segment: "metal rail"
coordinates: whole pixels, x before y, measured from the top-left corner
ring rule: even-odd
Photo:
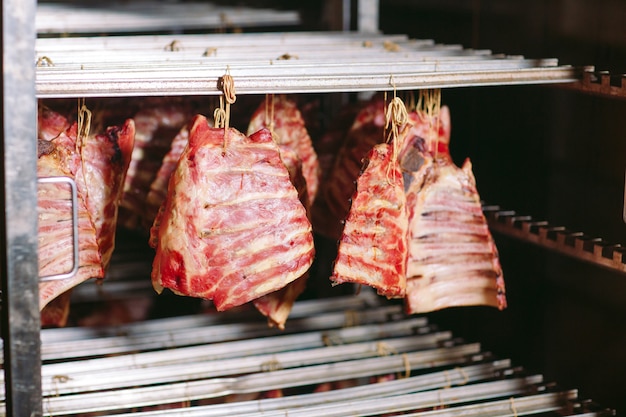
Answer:
[[[403,412],[407,415],[451,415],[522,415],[553,411],[561,415],[597,415],[584,407],[575,390],[563,391],[553,384],[544,383],[542,375],[529,375],[521,368],[512,368],[509,360],[495,360],[476,343],[465,344],[448,332],[434,331],[423,318],[402,316],[390,321],[343,328],[341,322],[321,331],[302,328],[292,335],[272,335],[271,329],[265,329],[267,337],[243,333],[235,340],[189,347],[162,346],[151,351],[136,352],[135,336],[143,337],[140,327],[148,324],[149,334],[169,335],[173,328],[169,318],[139,324],[136,332],[125,337],[129,347],[122,355],[114,350],[100,359],[68,360],[52,357],[42,366],[44,384],[43,399],[44,414],[54,416],[98,412],[151,417],[171,415],[184,416],[302,416],[380,415]],[[386,306],[373,306],[368,302],[352,313],[340,312],[345,316],[373,313],[373,318],[388,314]],[[324,304],[314,300],[305,310],[326,320],[334,314],[318,311]],[[201,320],[189,320],[189,332],[207,327]],[[345,383],[344,387],[326,391],[315,387],[336,383]],[[116,327],[102,328],[103,336],[92,335],[92,340],[105,339]],[[283,389],[284,397],[264,398],[263,393]],[[51,337],[42,345],[60,345],[62,338]],[[68,329],[48,329],[44,333],[67,334]],[[158,411],[148,411],[142,407],[167,406],[171,408]],[[259,399],[230,402],[234,395]],[[229,312],[219,316],[226,320]],[[4,403],[0,400],[0,414]]]
[[[100,38],[38,39],[37,97],[149,96],[156,95],[219,95],[218,81],[227,71],[233,77],[237,94],[352,92],[362,91],[407,90],[469,86],[568,83],[580,79],[579,69],[565,65],[559,65],[556,59],[529,60],[519,56],[494,55],[489,51],[464,49],[458,45],[437,45],[431,40],[413,40],[403,36],[352,33],[301,32],[291,33],[144,36]]]
[[[287,10],[275,10],[264,8],[228,7],[205,2],[164,2],[143,0],[130,2],[118,1],[99,3],[95,2],[83,3],[40,3],[37,8],[36,25],[38,34],[55,35],[98,33],[118,34],[123,33],[168,32],[187,30],[229,30],[249,27],[284,26],[296,26],[302,23],[298,12]]]
[[[626,74],[622,74],[617,76],[612,76],[608,71],[600,71],[596,72],[593,66],[583,68],[581,79],[574,83],[565,85],[566,88],[581,91],[581,92],[603,97],[619,99],[626,99]]]
[[[551,225],[546,221],[538,221],[529,216],[520,215],[511,210],[503,210],[498,206],[484,206],[483,210],[486,216],[490,229],[496,232],[534,244],[580,260],[592,263],[619,272],[626,273],[626,248],[619,244],[611,244],[600,238],[589,236],[582,232],[569,230],[565,227]]]

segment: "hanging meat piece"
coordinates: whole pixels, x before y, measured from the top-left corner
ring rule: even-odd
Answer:
[[[336,284],[347,282],[368,285],[377,289],[378,293],[390,298],[403,297],[405,293],[406,279],[408,221],[403,177],[399,165],[395,159],[392,145],[384,143],[374,146],[367,157],[364,169],[358,178],[356,191],[352,199],[352,203],[340,241],[332,275],[330,279]]]
[[[107,270],[114,247],[119,205],[122,194],[126,173],[130,163],[134,142],[135,132],[133,120],[129,119],[121,126],[108,127],[104,133],[91,135],[85,140],[80,151],[82,164],[77,176],[82,180],[77,182],[78,189],[86,202],[89,213],[97,233],[97,240],[102,259],[103,268]]]
[[[174,138],[191,117],[193,113],[190,106],[185,103],[163,98],[146,99],[144,107],[133,116],[136,127],[136,138],[131,160],[125,180],[119,216],[119,224],[131,230],[148,230],[152,224],[150,220],[146,221],[146,205],[147,197],[151,185]]]
[[[167,195],[167,189],[170,176],[174,171],[181,155],[187,145],[189,136],[188,127],[184,126],[175,137],[170,145],[170,149],[163,159],[162,163],[152,184],[146,198],[145,221],[152,225],[157,214],[161,206]]]
[[[134,139],[134,123],[130,119],[121,127],[111,127],[104,134],[92,135],[82,140],[82,144],[77,142],[77,125],[73,124],[69,129],[54,135],[55,126],[62,126],[59,115],[48,109],[41,109],[39,116],[39,131],[50,133],[41,135],[51,140],[38,139],[38,177],[65,176],[75,180],[77,189],[77,201],[79,248],[78,271],[75,276],[60,280],[40,282],[40,309],[44,308],[51,300],[89,278],[103,278],[113,249],[118,202]],[[38,192],[39,250],[39,275],[46,276],[70,272],[73,263],[72,210],[67,183],[40,184]]]
[[[271,129],[276,142],[293,150],[302,162],[302,171],[307,184],[308,200],[312,203],[315,199],[318,191],[320,174],[318,159],[304,121],[295,101],[283,95],[280,95],[263,101],[252,116],[248,129],[248,135],[253,133],[264,127]]]
[[[322,187],[323,198],[332,219],[318,229],[328,237],[339,240],[343,227],[343,223],[347,216],[350,208],[350,200],[356,189],[356,182],[363,165],[363,159],[375,145],[384,141],[384,127],[385,123],[384,102],[381,97],[376,96],[359,112],[350,129],[333,167]]]
[[[281,289],[260,297],[253,301],[255,308],[262,314],[268,318],[268,323],[270,327],[276,327],[282,330],[285,328],[285,324],[295,301],[305,290],[308,277],[308,271],[303,276],[291,282]]]
[[[269,131],[264,128],[248,137],[232,128],[226,130],[211,128],[203,116],[196,116],[189,131],[189,142],[170,180],[167,197],[151,231],[151,242],[156,248],[152,274],[153,286],[158,293],[167,288],[178,294],[213,300],[217,310],[222,311],[245,303],[282,288],[304,274],[312,263],[314,252],[311,226],[287,171]]]
[[[416,138],[407,144],[402,157],[403,167],[411,172],[405,175],[409,213],[409,257],[407,267],[406,309],[408,313],[422,313],[454,306],[483,305],[494,306],[502,309],[506,307],[505,288],[497,250],[483,214],[479,196],[469,160],[460,168],[454,164],[447,149],[449,141],[449,110],[444,106],[441,110],[441,127],[437,141],[428,143],[421,138]]]
[[[282,330],[295,301],[305,290],[308,277],[308,270],[303,276],[286,285],[285,287],[277,291],[272,292],[253,301],[255,308],[262,314],[268,318],[268,324],[273,327],[277,327]],[[298,192],[299,199],[308,212],[309,205],[306,184],[302,171],[302,165],[296,153],[284,145],[279,146],[281,158],[287,169],[292,183]]]
[[[395,99],[396,106],[390,105],[388,112],[389,121],[390,143],[379,144],[374,146],[365,159],[364,167],[357,180],[356,191],[352,197],[352,201],[339,244],[331,280],[336,284],[347,282],[372,286],[380,294],[390,298],[404,298],[406,287],[406,268],[408,257],[408,229],[409,217],[406,205],[404,174],[399,159],[399,151],[404,149],[404,143],[417,140],[424,141],[421,137],[429,137],[433,126],[416,112],[407,114],[402,102]]]
[[[317,153],[320,166],[320,190],[311,208],[311,218],[314,232],[319,235],[332,238],[337,239],[338,222],[336,218],[330,211],[325,200],[325,194],[322,190],[330,174],[335,163],[336,157],[342,147],[347,134],[359,112],[366,103],[362,101],[345,105],[331,121],[321,136],[313,142]]]

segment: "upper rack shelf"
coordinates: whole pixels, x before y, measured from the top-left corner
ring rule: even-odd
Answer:
[[[100,37],[41,38],[37,40],[36,49],[37,58],[36,89],[38,98],[65,97],[180,95],[219,95],[218,81],[227,71],[233,77],[237,94],[352,92],[497,85],[565,83],[581,80],[581,70],[570,66],[559,65],[557,59],[527,59],[523,57],[494,54],[487,50],[469,50],[457,45],[441,45],[429,40],[414,40],[402,35],[367,34],[354,32],[291,32],[275,33],[151,35]]]
[[[298,12],[294,11],[259,8],[251,8],[236,6],[231,7],[218,5],[203,1],[167,1],[141,0],[135,1],[116,0],[101,2],[41,2],[37,3],[36,22],[37,32],[41,35],[98,34],[104,33],[109,34],[171,32],[178,32],[186,30],[234,30],[251,27],[284,26],[296,26],[302,23]]]

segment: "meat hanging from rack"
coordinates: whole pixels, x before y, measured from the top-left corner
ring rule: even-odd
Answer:
[[[404,297],[406,285],[406,275],[408,220],[402,175],[398,165],[393,162],[394,150],[392,144],[383,143],[374,146],[366,158],[363,171],[357,180],[357,187],[340,241],[331,281],[337,284],[348,282],[369,285],[377,289],[379,294],[392,298]]]
[[[436,143],[425,142],[417,138],[407,145],[401,160],[404,168],[408,173],[405,185],[409,212],[409,257],[407,267],[407,288],[405,300],[407,312],[416,313],[432,311],[454,306],[486,305],[504,309],[506,305],[505,287],[497,249],[484,216],[470,162],[467,158],[461,168],[455,165],[449,153],[450,125],[449,109],[443,106],[440,115],[441,125]]]
[[[304,292],[309,274],[307,270],[302,276],[291,282],[283,288],[253,300],[254,307],[262,314],[268,318],[268,325],[284,329],[286,321],[296,299]],[[307,184],[302,171],[302,163],[295,151],[285,145],[279,146],[281,160],[282,160],[289,173],[290,180],[298,192],[298,196],[308,215],[310,205],[308,200],[309,194],[307,188]]]
[[[129,230],[149,231],[156,213],[148,198],[153,182],[158,180],[157,174],[162,166],[164,157],[171,148],[172,141],[194,114],[194,104],[189,101],[173,100],[169,98],[145,98],[143,104],[132,117],[136,125],[136,138],[128,171],[125,180],[122,198],[120,205],[119,224]]]
[[[319,162],[304,120],[295,100],[283,95],[276,96],[270,95],[262,102],[253,115],[250,121],[247,132],[250,135],[264,127],[269,128],[275,140],[279,145],[284,146],[294,151],[301,162],[303,175],[305,180],[308,193],[308,200],[311,204],[315,199],[318,191],[320,176]]]
[[[170,149],[164,157],[161,165],[150,187],[146,197],[145,212],[146,222],[152,225],[158,213],[159,209],[166,198],[169,179],[174,171],[182,153],[187,145],[189,136],[188,128],[185,124],[174,138],[170,146]]]
[[[359,177],[340,242],[331,280],[336,283],[351,282],[373,286],[379,293],[388,297],[404,297],[407,313],[418,313],[431,311],[453,306],[478,305],[496,306],[501,309],[506,307],[505,290],[497,250],[486,223],[469,160],[459,169],[453,162],[449,153],[450,123],[449,109],[444,105],[436,117],[412,112],[405,125],[399,127],[400,137],[393,138],[398,149],[397,158],[392,158],[392,145],[376,145],[370,153]],[[406,240],[397,243],[398,236]]]
[[[343,228],[343,223],[348,214],[350,207],[350,200],[355,190],[355,184],[362,167],[362,162],[373,146],[384,141],[384,130],[385,120],[383,96],[377,95],[366,103],[360,105],[358,112],[346,134],[345,138],[341,138],[340,129],[338,134],[324,140],[341,140],[342,144],[329,172],[320,187],[320,198],[314,202],[312,209],[313,227],[316,232],[333,239],[340,239]],[[349,110],[345,112],[350,114]]]
[[[78,272],[75,276],[59,280],[40,282],[40,306],[43,324],[64,325],[69,307],[69,297],[63,297],[51,307],[48,317],[45,308],[54,299],[80,283],[91,278],[103,278],[113,252],[119,200],[134,141],[134,122],[130,118],[121,126],[108,127],[104,133],[86,134],[85,126],[80,126],[76,123],[70,124],[66,118],[48,108],[41,106],[38,113],[38,155],[37,168],[39,177],[63,176],[72,178],[76,182],[79,244]],[[38,193],[38,203],[39,275],[44,276],[61,274],[72,269],[72,200],[60,197],[68,194],[66,185],[59,183],[40,185]]]
[[[176,169],[170,178],[167,197],[160,209],[151,231],[150,243],[156,250],[152,274],[153,285],[158,292],[167,287],[175,293],[212,300],[217,310],[221,311],[243,304],[280,289],[304,274],[312,263],[314,252],[311,228],[305,209],[300,200],[269,131],[263,129],[247,137],[234,128],[220,129],[210,127],[205,117],[198,114],[190,124],[188,145],[181,156]]]

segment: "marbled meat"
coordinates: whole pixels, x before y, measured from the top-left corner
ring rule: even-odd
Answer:
[[[188,145],[170,179],[167,198],[158,214],[151,232],[151,242],[156,248],[152,274],[153,286],[158,293],[167,288],[178,294],[213,300],[216,309],[222,311],[248,302],[282,288],[304,274],[312,263],[314,252],[311,226],[297,192],[281,159],[278,147],[266,128],[247,137],[233,128],[225,129],[210,128],[204,116],[197,115],[191,125]]]
[[[253,300],[254,307],[262,314],[268,318],[268,324],[273,327],[284,329],[286,321],[290,313],[295,301],[305,290],[307,281],[309,275],[307,270],[304,275],[288,284],[283,288]],[[280,156],[288,171],[292,183],[298,192],[299,199],[309,214],[309,210],[308,194],[304,177],[302,171],[302,164],[296,153],[284,145],[279,145]]]
[[[340,239],[343,227],[343,223],[347,216],[351,205],[350,200],[356,189],[356,181],[363,165],[363,159],[374,146],[385,141],[384,134],[385,118],[383,97],[376,96],[361,109],[353,123],[336,158],[332,168],[320,190],[329,213],[333,220],[319,229],[329,238]]]
[[[449,109],[445,106],[440,109],[441,125],[435,141],[426,146],[420,137],[408,144],[402,160],[405,169],[407,204],[409,211],[409,252],[405,304],[408,313],[422,313],[454,306],[483,305],[493,306],[501,309],[506,308],[505,287],[497,250],[484,216],[469,159],[459,168],[454,164],[448,150],[450,134]]]
[[[399,165],[393,158],[394,150],[391,144],[384,143],[374,146],[367,157],[363,171],[358,178],[356,191],[352,199],[352,203],[340,241],[331,279],[336,285],[347,282],[372,286],[382,295],[391,298],[404,297],[406,285],[408,219],[403,177]]]
[[[51,300],[89,278],[103,278],[113,250],[118,204],[125,173],[129,162],[134,140],[134,122],[130,119],[121,127],[110,127],[105,133],[92,135],[86,138],[77,139],[77,127],[76,123],[54,135],[54,130],[66,124],[58,122],[63,117],[46,108],[40,110],[38,119],[39,129],[37,170],[39,177],[65,176],[74,179],[77,187],[78,201],[79,267],[76,276],[60,280],[40,282],[40,309],[44,308]],[[39,251],[39,275],[44,276],[64,273],[71,270],[73,256],[71,202],[67,185],[61,183],[41,184],[38,191]]]
[[[251,134],[262,128],[270,128],[276,142],[293,150],[302,162],[302,169],[308,192],[308,199],[311,203],[315,200],[318,190],[320,177],[319,162],[304,120],[295,101],[283,95],[280,95],[262,102],[253,115],[250,121],[247,133]]]

